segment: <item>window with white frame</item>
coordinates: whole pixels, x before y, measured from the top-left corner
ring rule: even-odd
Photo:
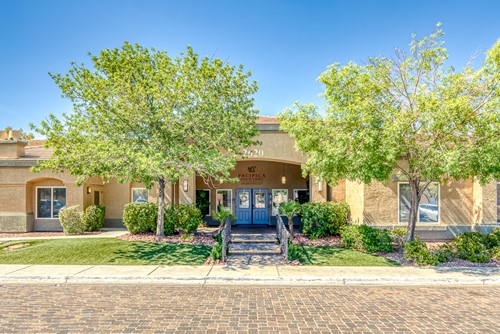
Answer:
[[[146,188],[132,188],[132,202],[141,203],[147,203],[148,201],[148,189]]]
[[[418,213],[417,222],[439,222],[439,183],[435,182],[429,184],[425,191],[423,192],[420,203]],[[408,183],[399,183],[398,187],[398,199],[399,223],[408,222],[410,210],[410,187]]]
[[[59,217],[59,212],[66,207],[66,188],[62,187],[36,187],[36,207],[37,209],[36,214],[37,218],[42,218],[51,219]]]
[[[228,210],[232,211],[232,190],[230,189],[219,189],[217,190],[216,191],[216,207],[217,209],[222,207]]]

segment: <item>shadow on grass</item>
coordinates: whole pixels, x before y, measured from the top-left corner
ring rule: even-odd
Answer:
[[[384,257],[356,251],[342,248],[327,246],[307,246],[301,245],[302,253],[299,260],[302,264],[307,265],[330,266],[400,266],[400,264],[395,261],[388,259]]]
[[[124,262],[121,260],[129,260],[125,262],[135,262],[143,264],[185,265],[196,265],[203,264],[209,255],[211,247],[204,245],[194,245],[171,243],[134,242],[125,250],[118,250],[114,252],[117,256],[117,262]]]

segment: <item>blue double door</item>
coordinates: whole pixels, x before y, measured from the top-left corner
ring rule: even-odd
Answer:
[[[243,225],[265,225],[269,224],[270,211],[269,208],[269,190],[264,188],[254,189],[249,189],[241,188],[236,190],[236,224]]]

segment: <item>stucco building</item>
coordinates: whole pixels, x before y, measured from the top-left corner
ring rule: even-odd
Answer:
[[[344,180],[335,186],[329,186],[312,175],[303,177],[300,165],[305,162],[305,157],[295,150],[293,139],[279,129],[279,123],[274,117],[260,117],[256,123],[260,132],[258,139],[263,144],[245,149],[232,174],[241,180],[236,183],[207,183],[200,177],[195,176],[181,180],[176,184],[167,186],[167,202],[172,203],[194,203],[201,200],[209,202],[205,211],[207,219],[211,223],[211,212],[220,204],[232,210],[236,217],[235,225],[273,225],[277,205],[280,201],[294,199],[300,202],[345,201],[350,205],[352,222],[387,227],[406,227],[409,210],[407,192],[408,185],[394,173],[386,183],[374,182],[366,184]],[[58,219],[58,212],[66,206],[79,205],[84,208],[92,204],[103,204],[106,208],[106,227],[123,227],[121,220],[124,204],[131,202],[157,201],[157,188],[148,189],[141,183],[130,182],[121,184],[113,180],[105,185],[99,177],[92,177],[80,187],[74,186],[75,178],[67,173],[54,173],[47,171],[33,173],[30,169],[40,160],[50,158],[51,150],[43,147],[43,141],[21,141],[17,131],[0,132],[0,232],[52,231],[61,229]],[[452,238],[455,234],[471,230],[488,230],[500,224],[500,182],[491,182],[483,187],[472,179],[444,184],[433,183],[423,196],[419,211],[418,234],[428,238]]]

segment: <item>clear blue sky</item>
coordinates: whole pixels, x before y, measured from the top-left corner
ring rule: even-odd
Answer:
[[[119,47],[124,41],[137,42],[143,46],[166,50],[173,57],[190,44],[199,55],[215,55],[234,64],[244,64],[252,73],[260,88],[255,97],[255,106],[264,115],[274,115],[297,101],[324,104],[318,96],[323,89],[315,79],[330,63],[363,62],[368,56],[390,55],[395,47],[407,47],[412,33],[422,36],[431,33],[438,21],[442,22],[451,65],[461,68],[473,53],[479,50],[482,55],[500,36],[500,0],[474,0],[406,1],[402,0],[342,1],[280,1],[276,0],[256,1],[247,0],[213,1],[152,1],[102,0],[96,1],[0,0],[0,128],[7,126],[29,130],[29,122],[38,123],[50,113],[58,115],[71,110],[71,105],[60,97],[60,92],[47,73],[66,73],[72,61],[89,63],[87,52],[96,53],[102,49]]]

